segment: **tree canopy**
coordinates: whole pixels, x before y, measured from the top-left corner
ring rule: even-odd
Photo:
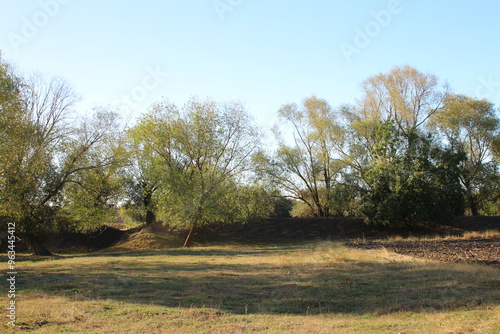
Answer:
[[[192,98],[180,107],[166,99],[154,104],[126,129],[120,122],[119,111],[99,107],[83,116],[74,111],[79,98],[64,80],[40,76],[20,77],[0,58],[0,223],[15,222],[19,235],[29,241],[36,254],[50,254],[41,241],[57,231],[70,230],[89,234],[116,220],[122,207],[140,222],[150,224],[160,221],[186,233],[185,246],[189,246],[201,227],[260,219],[279,214],[300,217],[363,216],[369,224],[409,225],[435,221],[442,222],[464,214],[500,214],[500,122],[498,111],[492,102],[453,93],[434,75],[423,73],[410,66],[395,67],[391,71],[370,77],[362,83],[362,98],[355,103],[333,107],[325,100],[312,95],[299,104],[285,104],[277,111],[279,122],[273,129],[275,145],[262,145],[263,131],[256,126],[249,113],[241,103]]]
[[[147,174],[157,174],[156,179],[160,186],[154,197],[158,218],[174,226],[188,227],[190,231],[184,246],[189,245],[197,228],[210,223],[238,221],[253,216],[261,208],[255,207],[252,211],[248,205],[244,211],[242,201],[248,201],[251,197],[252,187],[245,187],[245,173],[249,172],[249,161],[258,146],[258,132],[252,124],[249,115],[241,105],[234,103],[221,104],[210,100],[203,101],[193,98],[184,105],[182,109],[167,101],[154,105],[149,113],[142,117],[131,133],[136,143],[140,143],[150,153]]]

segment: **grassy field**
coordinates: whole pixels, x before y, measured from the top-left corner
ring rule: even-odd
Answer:
[[[403,256],[384,250],[360,250],[346,248],[337,243],[324,242],[304,245],[268,246],[232,246],[119,253],[105,253],[67,257],[38,259],[26,257],[18,265],[18,331],[37,333],[247,333],[252,332],[275,333],[500,333],[500,270],[484,266],[435,262]],[[6,305],[6,295],[1,302]]]

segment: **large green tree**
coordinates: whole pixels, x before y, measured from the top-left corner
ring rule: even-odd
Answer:
[[[364,197],[361,211],[369,223],[388,225],[410,225],[427,222],[441,222],[448,221],[463,214],[464,206],[463,192],[459,180],[459,165],[466,156],[460,151],[456,151],[451,148],[442,148],[434,142],[431,137],[427,137],[416,131],[412,133],[402,133],[392,121],[381,124],[377,132],[377,136],[379,140],[372,153],[374,157],[371,168],[367,171],[366,176],[369,188]]]
[[[143,118],[138,124],[127,131],[127,147],[129,155],[129,161],[122,174],[126,192],[126,202],[125,206],[128,212],[132,214],[136,220],[145,222],[148,226],[156,221],[156,193],[159,188],[163,173],[161,166],[161,156],[156,152],[155,148],[157,144],[154,134],[150,132],[154,122],[148,118]]]
[[[375,75],[365,80],[362,85],[363,95],[356,105],[342,107],[342,117],[344,121],[347,145],[339,150],[341,157],[348,166],[346,172],[356,193],[363,198],[362,212],[373,221],[390,221],[394,224],[397,215],[402,221],[423,220],[414,214],[424,212],[424,201],[417,205],[417,200],[424,199],[418,193],[417,184],[425,185],[426,191],[439,193],[438,188],[431,189],[431,176],[426,180],[418,177],[426,175],[439,174],[442,170],[434,166],[436,157],[431,157],[431,152],[437,156],[437,147],[430,149],[426,143],[429,124],[435,115],[439,114],[446,103],[447,87],[440,85],[437,76],[430,74],[426,74],[410,66],[396,66],[388,72]],[[385,216],[390,208],[394,214],[392,218]],[[386,149],[381,156],[381,145]],[[450,166],[454,172],[457,168]],[[434,182],[440,182],[434,177]],[[420,153],[422,160],[418,160]]]
[[[18,157],[25,145],[23,139],[32,129],[24,112],[24,103],[22,95],[23,85],[22,80],[14,75],[9,65],[3,62],[0,57],[0,217],[8,217],[18,212],[14,207],[15,202],[11,190],[14,185],[15,168],[18,163]]]
[[[198,229],[203,226],[215,223],[241,221],[252,215],[248,211],[253,207],[241,204],[249,199],[246,194],[252,189],[243,186],[250,168],[249,159],[258,147],[258,134],[247,112],[239,103],[219,103],[209,100],[203,101],[193,97],[180,110],[172,103],[166,101],[156,104],[149,113],[142,117],[133,132],[137,141],[142,141],[151,153],[149,167],[154,175],[160,175],[159,185],[154,194],[157,217],[172,226],[187,228],[189,232],[184,243],[185,248],[189,246]]]
[[[468,158],[462,161],[461,166],[460,180],[465,190],[467,208],[470,213],[475,216],[485,211],[487,204],[498,199],[498,185],[500,181],[498,166],[494,158],[494,149],[500,142],[500,122],[497,111],[492,103],[486,100],[480,100],[462,95],[449,94],[446,100],[445,107],[433,117],[432,124],[444,137],[447,142],[465,151]]]
[[[62,215],[69,224],[69,230],[87,234],[89,240],[92,233],[116,221],[117,207],[123,199],[123,184],[118,171],[126,165],[128,155],[122,143],[123,134],[117,124],[118,117],[116,113],[103,109],[98,109],[92,118],[87,120],[77,132],[73,142],[67,144],[66,152],[72,152],[76,149],[82,150],[87,149],[86,153],[80,157],[78,166],[68,178],[61,192],[62,196],[61,209]],[[82,147],[82,144],[87,145],[92,147]]]
[[[71,130],[65,122],[65,117],[76,100],[71,90],[61,80],[44,81],[37,76],[29,80],[18,79],[21,83],[18,97],[22,103],[16,104],[18,117],[9,119],[14,124],[22,124],[23,132],[17,131],[7,131],[3,133],[5,137],[3,142],[9,145],[16,144],[12,149],[8,171],[2,175],[3,197],[2,205],[8,219],[17,223],[17,230],[19,234],[27,237],[36,254],[46,254],[50,253],[38,242],[40,235],[47,233],[54,228],[56,210],[54,203],[58,201],[58,197],[62,182],[57,174],[56,158],[60,159],[59,150],[64,144],[64,139]],[[9,105],[11,101],[6,101],[5,104]]]
[[[72,111],[78,98],[64,81],[56,78],[48,80],[37,76],[26,79],[18,78],[8,70],[7,64],[2,64],[1,81],[5,89],[1,95],[2,122],[0,152],[0,214],[4,222],[15,222],[18,236],[26,238],[36,255],[47,255],[51,253],[42,245],[43,238],[57,231],[62,223],[60,210],[65,204],[64,190],[72,182],[76,184],[78,175],[86,171],[98,169],[113,163],[115,155],[103,154],[100,158],[96,158],[96,145],[101,142],[109,130],[116,127],[110,117],[103,117],[103,113],[98,113],[92,118],[82,121],[77,120]]]
[[[379,140],[377,133],[381,124],[392,122],[398,131],[409,140],[416,131],[424,132],[430,120],[444,105],[448,87],[440,85],[437,76],[430,74],[426,74],[410,66],[396,66],[388,72],[375,75],[365,80],[362,84],[363,96],[354,106],[344,106],[341,111],[346,127],[346,140],[349,144],[342,155],[345,160],[349,165],[356,177],[361,181],[361,185],[366,182],[365,175],[375,157],[372,155]],[[407,141],[406,148],[411,144]]]

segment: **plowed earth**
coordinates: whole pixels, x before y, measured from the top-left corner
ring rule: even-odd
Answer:
[[[426,258],[441,261],[465,262],[476,263],[494,266],[500,268],[500,238],[489,238],[485,239],[467,239],[445,240],[399,241],[374,241],[360,242],[352,241],[344,243],[348,246],[363,249],[374,249],[385,248],[400,254]]]

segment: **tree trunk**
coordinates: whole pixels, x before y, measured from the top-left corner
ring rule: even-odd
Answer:
[[[195,230],[196,226],[194,224],[190,229],[188,234],[186,238],[184,243],[183,248],[187,248],[190,247],[195,234]]]
[[[479,210],[476,202],[474,198],[471,196],[469,199],[469,205],[471,212],[472,216],[479,216]]]
[[[151,191],[147,191],[143,199],[143,203],[146,209],[146,225],[148,225],[153,224],[156,220],[155,214],[154,213],[151,208],[152,202],[152,193]]]
[[[468,189],[466,184],[466,203],[471,212],[471,215],[474,216],[479,216],[479,210],[477,201],[474,195],[471,190]]]
[[[155,214],[151,211],[152,210],[147,209],[146,214],[146,225],[150,225],[154,223],[156,220]]]
[[[321,203],[317,202],[316,204],[317,210],[317,216],[320,217],[326,217],[326,216],[323,206],[322,207]]]
[[[53,255],[49,250],[45,248],[41,241],[36,237],[32,236],[28,236],[28,238],[31,250],[34,252],[34,255],[41,256],[51,256]]]
[[[473,188],[472,190],[470,178],[461,178],[461,181],[465,188],[465,196],[466,204],[470,210],[472,216],[479,216],[479,210],[477,201],[474,195]]]

